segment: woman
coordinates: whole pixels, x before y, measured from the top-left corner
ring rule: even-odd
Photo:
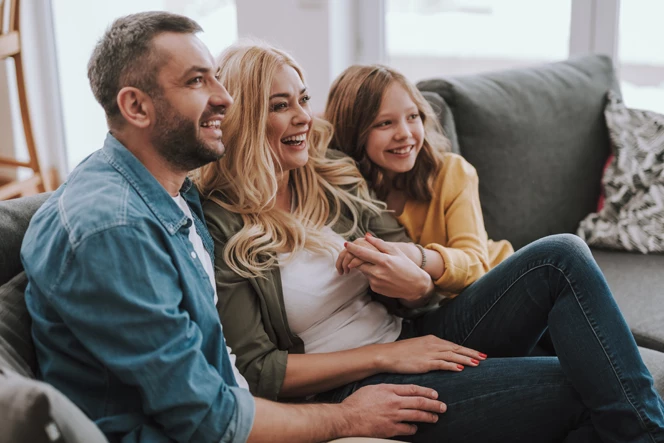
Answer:
[[[491,314],[487,327],[482,316],[459,311],[457,338],[463,339],[484,341],[499,355],[502,347],[532,346],[546,326],[549,315],[560,325],[572,316],[573,327],[558,327],[556,336],[563,351],[560,361],[556,358],[489,358],[473,349],[446,341],[437,314],[449,312],[439,307],[409,321],[399,316],[413,314],[412,306],[435,305],[431,277],[401,251],[408,239],[393,218],[371,199],[361,175],[350,159],[324,153],[331,135],[328,125],[312,117],[301,69],[288,55],[271,47],[253,46],[230,47],[220,58],[221,79],[235,100],[222,126],[228,155],[217,163],[204,167],[197,180],[201,192],[208,198],[204,206],[208,225],[216,244],[216,275],[221,320],[228,343],[238,357],[237,364],[254,394],[270,398],[309,397],[319,401],[339,401],[363,385],[388,382],[418,384],[436,389],[449,408],[435,424],[421,424],[411,441],[573,441],[646,441],[647,433],[662,438],[661,403],[629,333],[596,266],[581,244],[572,244],[578,250],[565,264],[591,275],[577,285],[601,293],[585,302],[598,332],[622,358],[619,362],[598,357],[604,350],[580,316],[584,315],[560,276],[546,300],[528,301],[524,290],[518,315],[531,314],[512,332],[488,341],[486,328],[506,328],[494,317],[490,302],[475,303]],[[570,240],[564,236],[514,255],[521,267],[560,256]],[[349,251],[366,262],[344,276],[336,272],[337,253],[345,242]],[[611,363],[620,366],[620,381],[605,374]],[[360,238],[383,252],[349,243]],[[511,282],[495,282],[497,291],[509,292]],[[621,395],[627,384],[636,408]],[[598,359],[597,366],[588,365],[585,352]],[[517,323],[503,308],[502,322]],[[371,297],[369,284],[387,297]],[[371,259],[379,263],[380,272],[374,272]],[[510,294],[510,306],[520,294]]]

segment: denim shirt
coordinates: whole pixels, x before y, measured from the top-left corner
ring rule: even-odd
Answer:
[[[110,441],[135,442],[242,442],[247,439],[255,413],[254,399],[247,390],[237,387],[215,305],[212,285],[188,237],[191,221],[143,164],[109,133],[102,148],[84,160],[33,217],[23,243],[21,256],[29,281],[26,291],[26,303],[33,320],[32,332],[42,378],[60,390],[94,420]],[[198,193],[188,179],[180,191],[192,210],[195,226],[208,252],[213,256],[213,243],[204,222]]]

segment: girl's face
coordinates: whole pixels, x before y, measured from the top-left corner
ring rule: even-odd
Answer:
[[[371,126],[366,146],[366,153],[370,160],[382,169],[388,178],[393,177],[397,174],[407,172],[413,168],[418,154],[422,147],[424,139],[424,129],[422,120],[418,109],[407,90],[397,82],[392,82],[384,92],[378,114]]]
[[[271,87],[269,103],[268,130],[267,129],[268,140],[274,156],[280,163],[284,171],[289,171],[303,166],[307,163],[308,155],[307,136],[311,128],[312,115],[309,103],[309,96],[303,83],[295,69],[287,65],[283,65],[277,72],[273,80]]]

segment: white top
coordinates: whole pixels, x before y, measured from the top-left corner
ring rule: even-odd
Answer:
[[[286,314],[291,331],[303,340],[306,353],[319,353],[340,351],[372,344],[394,342],[400,334],[402,319],[389,313],[383,304],[371,299],[368,292],[369,285],[368,280],[360,271],[354,270],[344,275],[338,275],[335,265],[338,255],[327,252],[313,252],[305,250],[294,254],[278,254]],[[331,240],[342,248],[345,239],[329,228],[324,228]]]
[[[189,207],[180,194],[176,197],[172,197],[185,214],[191,220],[191,225],[189,229],[189,239],[193,247],[191,254],[193,258],[197,257],[203,266],[210,280],[214,293],[214,302],[216,306],[218,299],[214,274],[214,268],[209,253],[205,249],[200,236],[197,232],[193,220],[193,216]],[[226,347],[233,370],[236,381],[239,387],[249,389],[247,381],[235,366],[236,357],[232,352],[231,348],[227,346]]]

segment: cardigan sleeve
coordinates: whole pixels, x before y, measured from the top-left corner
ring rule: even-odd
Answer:
[[[435,211],[432,215],[439,218],[439,223],[429,223],[431,227],[446,227],[447,241],[444,246],[439,242],[426,244],[425,248],[437,251],[443,258],[445,267],[442,275],[434,284],[447,293],[456,294],[488,272],[490,267],[488,243],[479,196],[479,181],[475,168],[461,157],[449,158],[450,164],[445,168],[443,180],[437,180],[437,184],[443,189],[436,189],[439,197],[432,199],[430,211]],[[423,232],[423,237],[436,238],[435,232],[427,235]]]
[[[380,215],[371,214],[368,218],[368,231],[377,237],[385,241],[392,242],[403,242],[412,243],[405,230],[398,222],[394,215],[388,211],[382,211]],[[417,317],[430,310],[435,309],[444,298],[442,294],[437,291],[432,295],[426,305],[416,308],[409,308],[400,303],[397,299],[384,296],[371,290],[371,297],[385,305],[389,312],[400,317],[409,318]]]
[[[208,228],[215,244],[215,275],[218,297],[217,308],[221,322],[225,339],[237,358],[236,365],[247,381],[251,392],[256,396],[273,400],[277,399],[285,377],[288,351],[278,349],[277,345],[270,338],[263,324],[270,321],[263,318],[258,295],[251,281],[236,274],[223,260],[223,250],[228,237],[228,221],[221,217],[223,210],[212,203],[204,206]]]

